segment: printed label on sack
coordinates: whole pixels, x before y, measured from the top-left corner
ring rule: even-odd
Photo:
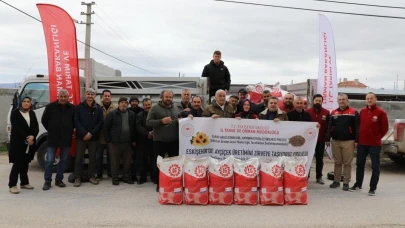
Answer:
[[[205,186],[204,188],[200,188],[200,193],[204,193],[207,192],[207,188]]]
[[[267,192],[266,188],[261,188],[261,192],[263,193],[267,193]]]
[[[232,187],[226,187],[225,190],[225,192],[232,192]]]
[[[252,187],[251,190],[251,192],[257,192],[257,187]]]
[[[291,189],[290,188],[286,188],[285,191],[287,194],[291,193]]]

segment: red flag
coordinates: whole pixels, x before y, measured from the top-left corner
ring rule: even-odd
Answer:
[[[65,89],[70,93],[69,101],[75,105],[80,104],[80,86],[77,49],[76,32],[75,26],[73,20],[67,12],[58,6],[47,4],[37,4],[41,17],[44,30],[47,48],[48,60],[49,89],[50,91],[50,102],[56,101],[58,92],[61,89]]]
[[[80,102],[80,85],[77,48],[76,33],[76,29],[73,20],[67,12],[61,8],[57,6],[49,4],[37,4],[38,9],[41,17],[44,31],[47,49],[48,61],[49,88],[50,94],[50,102],[56,101],[59,90],[66,89],[69,93],[69,102],[77,106]],[[71,155],[75,155],[75,140],[73,140],[71,147]]]

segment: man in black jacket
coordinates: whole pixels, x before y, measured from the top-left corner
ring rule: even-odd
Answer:
[[[128,109],[128,99],[122,96],[119,100],[119,107],[108,114],[105,120],[104,127],[103,129],[104,133],[105,140],[109,147],[110,157],[111,163],[112,185],[119,185],[119,169],[121,158],[123,165],[124,170],[123,181],[129,184],[134,184],[134,182],[131,178],[131,160],[132,155],[131,150],[131,145],[135,145],[135,113]]]
[[[336,188],[340,187],[340,180],[342,172],[342,164],[343,166],[343,174],[344,178],[343,183],[343,191],[349,191],[349,183],[351,179],[351,169],[354,151],[357,146],[357,142],[358,138],[360,121],[359,118],[359,114],[355,109],[348,106],[348,98],[346,94],[338,94],[338,100],[339,108],[332,110],[327,130],[326,141],[326,146],[331,146],[333,158],[335,164],[334,169],[334,182],[330,186],[330,188]]]
[[[218,51],[215,51],[213,55],[213,59],[210,63],[205,66],[202,73],[202,77],[208,77],[209,79],[209,103],[211,103],[211,97],[214,97],[217,90],[221,89],[227,92],[229,91],[231,82],[230,75],[228,68],[225,66],[223,61],[221,61],[221,52],[217,50]]]
[[[88,149],[89,160],[88,169],[89,181],[96,186],[99,182],[95,179],[96,167],[96,151],[100,133],[103,125],[103,112],[99,104],[95,103],[95,92],[92,88],[87,88],[85,96],[85,101],[78,105],[75,110],[75,125],[77,133],[77,143],[75,167],[74,171],[75,179],[74,186],[78,188],[81,184],[83,162],[85,150]]]
[[[68,158],[71,146],[74,129],[74,106],[68,101],[69,97],[68,91],[62,88],[58,93],[58,100],[47,105],[42,116],[41,122],[48,133],[47,144],[48,145],[44,176],[45,182],[43,186],[43,190],[50,190],[52,179],[53,165],[54,165],[57,148],[60,148],[60,159],[58,165],[57,173],[55,181],[55,185],[59,187],[67,187],[63,182],[63,175],[66,168]]]
[[[264,100],[260,103],[256,105],[255,104],[254,110],[253,108],[255,114],[258,115],[266,109],[268,108],[268,102],[271,95],[271,92],[268,90],[264,90],[262,94],[262,99]]]
[[[304,109],[304,102],[303,98],[299,97],[296,97],[293,104],[295,109],[294,110],[287,113],[288,119],[290,121],[296,121],[311,122],[311,118],[309,114],[310,113],[305,112]]]
[[[144,98],[142,102],[144,110],[136,116],[136,131],[139,138],[137,145],[141,152],[140,161],[140,177],[137,182],[139,186],[147,181],[147,171],[156,164],[152,164],[149,167],[149,160],[152,156],[153,152],[153,127],[146,126],[146,122],[149,111],[152,106],[151,100],[148,98]],[[157,184],[156,176],[151,172],[151,179],[153,183]]]
[[[140,107],[139,106],[139,98],[136,96],[132,96],[129,101],[130,107],[131,105],[130,110],[134,112],[135,114],[136,115],[142,111],[144,110]]]

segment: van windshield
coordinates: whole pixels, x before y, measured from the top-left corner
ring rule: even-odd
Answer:
[[[20,97],[28,96],[31,97],[32,101],[32,109],[34,110],[45,106],[50,103],[49,92],[49,83],[40,83],[36,82],[34,83],[30,83],[26,84],[20,94]]]

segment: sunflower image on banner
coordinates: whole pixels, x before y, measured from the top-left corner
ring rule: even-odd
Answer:
[[[210,143],[209,136],[202,132],[197,132],[195,136],[194,135],[190,141],[191,144],[196,147],[205,146],[209,144]]]

